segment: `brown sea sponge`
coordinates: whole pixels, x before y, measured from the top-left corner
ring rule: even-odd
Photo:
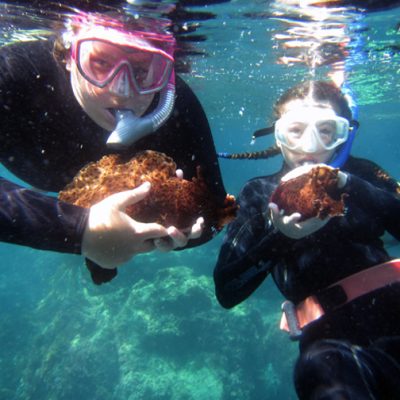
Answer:
[[[140,222],[156,222],[166,227],[173,225],[179,229],[183,229],[191,227],[201,215],[204,219],[206,225],[218,231],[235,217],[237,208],[234,196],[227,195],[223,202],[217,200],[208,188],[201,174],[200,168],[197,169],[197,176],[190,181],[176,177],[176,164],[171,158],[162,153],[148,150],[140,153],[128,161],[124,160],[120,155],[114,154],[105,156],[97,162],[93,162],[85,166],[75,177],[59,194],[60,200],[84,207],[90,207],[111,194],[135,188],[147,180],[152,184],[150,194],[143,200],[127,207],[126,211],[128,215]]]
[[[285,215],[290,215],[295,212],[299,212],[302,216],[301,220],[305,220],[313,217],[324,219],[329,216],[339,216],[344,215],[345,206],[344,203],[345,194],[338,188],[338,171],[340,170],[322,166],[316,166],[307,173],[281,183],[272,194],[270,201],[277,204],[279,208],[284,210]]]

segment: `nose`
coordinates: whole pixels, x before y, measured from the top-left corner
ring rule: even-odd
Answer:
[[[317,140],[316,135],[313,128],[309,126],[308,126],[303,133],[301,143],[301,150],[305,153],[313,153],[317,152],[319,148],[319,144]]]
[[[110,92],[117,96],[126,98],[131,97],[134,95],[131,85],[129,75],[129,71],[127,67],[123,66],[118,72],[110,84],[109,87]]]

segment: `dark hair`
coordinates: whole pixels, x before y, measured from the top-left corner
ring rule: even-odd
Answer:
[[[346,98],[340,90],[334,83],[325,81],[307,81],[293,87],[288,90],[279,98],[274,107],[274,113],[276,118],[279,119],[283,113],[285,105],[289,102],[298,99],[302,100],[311,95],[313,100],[329,103],[337,114],[338,115],[350,121],[352,120],[352,114]]]

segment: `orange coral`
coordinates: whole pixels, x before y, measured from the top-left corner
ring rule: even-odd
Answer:
[[[305,220],[315,216],[323,220],[328,216],[339,216],[344,214],[345,206],[343,201],[345,196],[338,188],[338,169],[334,169],[327,167],[317,166],[305,174],[281,183],[273,193],[271,197],[271,202],[276,203],[280,209],[283,209],[286,215],[290,215],[295,212],[299,212],[302,216],[301,220]]]
[[[176,164],[171,158],[162,153],[148,150],[143,152],[126,162],[120,155],[113,154],[105,156],[97,162],[91,163],[84,167],[66,187],[59,194],[59,199],[83,207],[88,207],[102,200],[111,194],[135,188],[145,181],[149,181],[152,185],[150,193],[145,199],[133,205],[127,207],[126,213],[139,222],[157,222],[167,227],[173,225],[180,229],[191,227],[199,216],[204,217],[205,224],[219,230],[235,217],[237,206],[233,196],[227,195],[223,204],[219,204],[215,197],[209,190],[198,168],[196,177],[190,181],[176,177]]]

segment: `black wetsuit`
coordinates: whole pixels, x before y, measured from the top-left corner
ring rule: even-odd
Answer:
[[[43,191],[57,192],[64,187],[86,163],[99,160],[103,155],[113,152],[105,144],[109,133],[94,123],[85,113],[75,99],[66,69],[54,60],[52,53],[53,44],[51,40],[15,44],[2,47],[0,51],[0,160],[10,171],[36,189]],[[88,214],[86,209],[59,202],[55,198],[39,192],[26,189],[0,178],[0,240],[42,249],[73,253],[80,253],[82,236]],[[170,156],[184,172],[184,178],[189,179],[196,175],[196,168],[199,164],[211,189],[222,202],[225,194],[210,128],[203,109],[195,95],[182,79],[177,78],[175,109],[168,121],[155,133],[142,139],[125,151],[128,156],[143,150],[151,149],[163,152]],[[210,228],[198,239],[189,242],[189,247],[203,243],[213,236]],[[149,111],[157,104],[156,98]]]
[[[332,218],[324,227],[315,233],[299,240],[290,239],[275,229],[271,222],[268,207],[269,198],[285,171],[285,167],[275,175],[252,179],[244,187],[238,199],[240,209],[237,218],[228,227],[214,274],[217,298],[224,307],[230,308],[243,301],[271,274],[277,286],[285,298],[296,304],[314,293],[327,311],[324,316],[306,326],[300,339],[300,354],[295,373],[296,389],[300,399],[400,399],[400,284],[396,283],[346,303],[341,294],[322,290],[343,278],[391,259],[384,247],[381,237],[386,232],[400,240],[400,200],[397,183],[386,175],[374,164],[366,160],[350,158],[342,170],[348,173],[349,178],[343,190],[349,195],[345,198],[346,212],[344,216]]]

